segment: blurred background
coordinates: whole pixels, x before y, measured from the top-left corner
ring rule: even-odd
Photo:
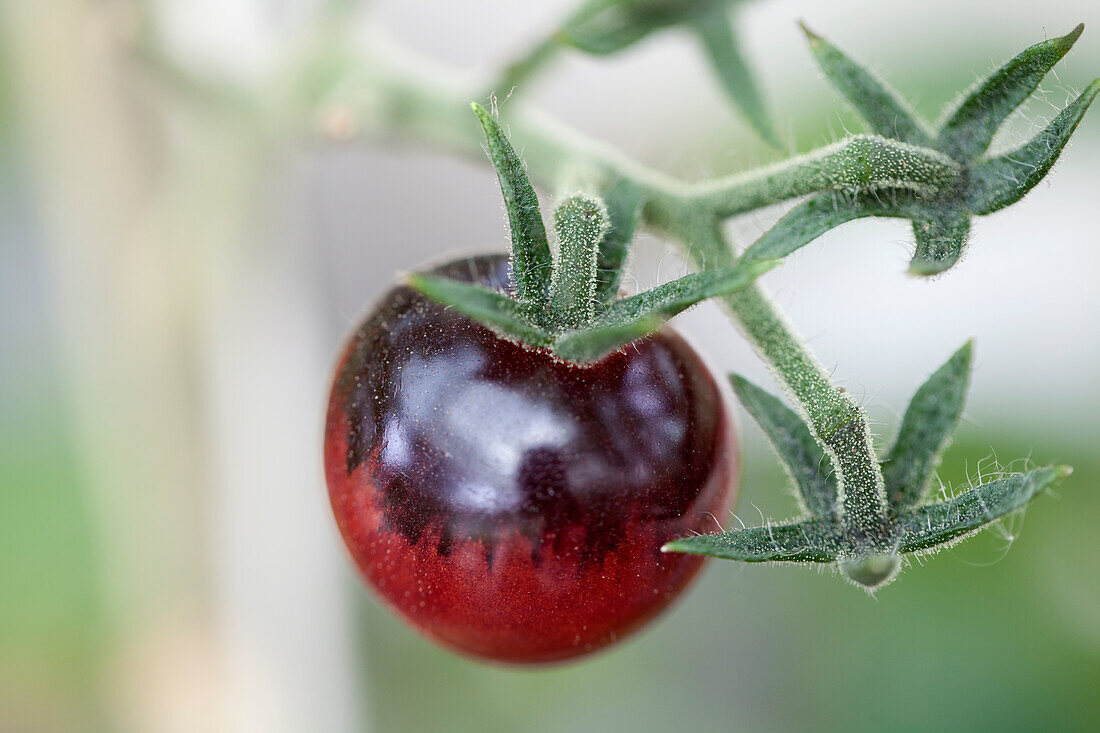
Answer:
[[[580,665],[532,671],[491,668],[456,658],[422,641],[373,602],[354,574],[329,513],[319,457],[329,366],[344,335],[397,271],[449,252],[504,247],[499,191],[488,166],[429,148],[374,144],[353,123],[284,91],[299,59],[330,45],[366,51],[384,41],[476,77],[531,44],[569,10],[571,2],[497,0],[337,3],[302,0],[0,0],[0,731],[230,731],[1085,730],[1100,721],[1100,404],[1096,205],[1100,198],[1100,112],[1087,117],[1051,176],[1019,205],[978,221],[966,260],[933,283],[904,276],[911,236],[904,222],[862,221],[833,230],[764,281],[840,382],[864,400],[887,441],[912,390],[966,338],[977,336],[978,361],[967,419],[939,474],[956,487],[1017,459],[1073,464],[1077,473],[1015,519],[919,566],[872,600],[827,572],[715,563],[674,611],[630,641]],[[743,169],[833,141],[859,125],[817,72],[794,21],[800,19],[879,70],[929,118],[971,82],[1027,45],[1086,22],[1085,36],[998,141],[1003,147],[1022,140],[1100,72],[1100,7],[1090,0],[923,2],[761,0],[735,6],[737,27],[789,151],[764,147],[726,101],[691,38],[672,29],[607,60],[568,53],[526,93],[526,103],[657,168],[691,179]],[[736,512],[749,523],[792,515],[796,506],[759,431],[741,416],[746,471]],[[769,385],[767,372],[715,308],[705,305],[678,320],[717,366]],[[682,258],[643,236],[630,270],[642,287],[686,271]],[[733,234],[747,243],[779,216],[776,210],[732,223]]]

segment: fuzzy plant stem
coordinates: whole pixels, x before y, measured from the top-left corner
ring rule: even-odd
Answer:
[[[905,189],[920,193],[931,194],[954,186],[960,171],[958,164],[939,152],[876,136],[856,135],[837,143],[759,170],[691,186],[687,194],[701,207],[716,216],[728,217],[808,194],[826,190],[851,191],[882,189]]]
[[[596,200],[582,196],[575,196],[562,203],[555,212],[555,229],[558,241],[558,260],[551,287],[550,308],[557,326],[564,328],[582,328],[594,319],[598,247],[607,227],[607,214]]]
[[[738,292],[724,297],[722,301],[737,323],[795,401],[807,423],[825,448],[837,471],[840,506],[835,508],[850,530],[865,538],[869,550],[889,552],[883,532],[886,509],[886,499],[882,474],[873,447],[867,419],[857,402],[848,393],[832,384],[825,369],[809,350],[788,321],[760,287],[754,284]],[[729,247],[716,226],[711,237],[697,237],[688,252],[699,265],[728,258]]]

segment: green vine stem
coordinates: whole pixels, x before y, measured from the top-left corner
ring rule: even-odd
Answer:
[[[890,551],[888,538],[883,535],[883,523],[886,513],[884,482],[874,450],[868,419],[854,398],[831,383],[825,370],[764,292],[758,287],[727,297],[726,304],[756,347],[790,393],[818,440],[824,447],[833,464],[838,483],[839,514],[850,528],[862,535],[875,550]]]
[[[947,156],[932,150],[873,136],[857,135],[832,145],[760,170],[694,185],[687,194],[703,208],[719,217],[729,217],[805,195],[822,191],[856,192],[871,189],[899,189],[928,194],[955,186],[961,168]]]

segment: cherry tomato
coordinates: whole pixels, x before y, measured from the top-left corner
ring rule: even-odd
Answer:
[[[702,556],[660,553],[661,544],[679,536],[714,530],[736,485],[740,460],[725,395],[696,353],[668,327],[587,367],[576,366],[499,338],[493,332],[401,285],[389,291],[353,334],[338,364],[328,408],[324,452],[330,499],[339,529],[362,575],[392,609],[425,635],[461,653],[496,661],[532,663],[566,659],[601,649],[639,629],[677,597],[701,567]],[[492,256],[453,261],[434,273],[506,289],[508,259]]]

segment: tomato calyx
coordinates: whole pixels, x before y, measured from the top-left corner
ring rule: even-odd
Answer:
[[[519,158],[498,123],[482,106],[471,105],[485,132],[490,158],[497,172],[508,215],[511,238],[511,278],[505,292],[449,278],[423,274],[408,275],[407,284],[430,299],[453,308],[509,340],[550,353],[570,363],[592,363],[627,344],[655,332],[664,321],[703,300],[736,292],[779,263],[769,259],[699,271],[626,298],[616,298],[627,245],[632,236],[642,198],[635,191],[609,185],[602,196],[586,193],[571,195],[555,208],[553,218],[557,252],[551,250],[538,199]]]
[[[931,555],[985,528],[1002,517],[1025,506],[1033,496],[1062,480],[1073,471],[1067,466],[1043,467],[1020,473],[1008,473],[953,496],[941,497],[931,490],[933,474],[962,414],[972,363],[972,343],[966,343],[914,393],[892,449],[879,462],[887,505],[885,515],[866,526],[842,479],[819,436],[796,413],[770,394],[737,375],[730,378],[740,402],[765,431],[795,485],[805,515],[795,520],[721,533],[682,538],[664,545],[663,551],[697,554],[751,562],[813,563],[834,565],[850,582],[872,593],[895,579],[905,555]]]
[[[1100,93],[1100,79],[1094,80],[1034,137],[1008,152],[990,155],[990,144],[1009,116],[1033,94],[1044,77],[1071,49],[1085,28],[1081,23],[1067,34],[1042,41],[1022,51],[961,96],[934,125],[923,119],[898,93],[819,34],[802,25],[811,49],[827,79],[842,93],[873,134],[939,156],[957,166],[957,181],[928,192],[893,185],[877,190],[874,196],[858,196],[838,190],[820,192],[787,213],[773,228],[745,251],[743,259],[786,256],[821,235],[824,221],[831,228],[847,221],[868,217],[900,218],[910,220],[916,246],[908,271],[915,276],[932,276],[945,272],[957,263],[966,248],[974,216],[986,215],[1016,203],[1047,175],[1096,96]]]

